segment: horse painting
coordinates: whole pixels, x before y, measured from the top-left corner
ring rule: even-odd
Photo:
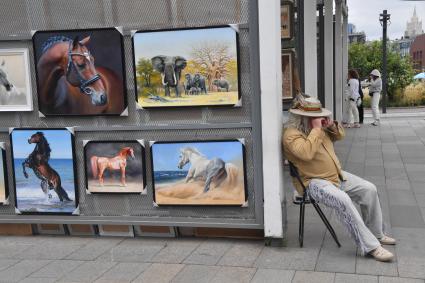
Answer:
[[[215,187],[217,187],[225,180],[227,176],[226,165],[222,159],[218,158],[208,159],[201,153],[196,149],[192,147],[186,147],[180,149],[180,154],[177,168],[181,169],[190,162],[191,166],[184,181],[187,183],[191,180],[201,179],[205,181],[204,189],[204,193],[208,192],[210,188],[211,182],[215,182]]]
[[[50,190],[54,190],[58,196],[61,202],[66,201],[71,201],[67,193],[62,186],[61,179],[60,175],[52,168],[49,164],[51,149],[49,143],[45,137],[43,132],[37,132],[28,139],[28,144],[36,144],[33,151],[25,160],[22,164],[23,173],[26,178],[30,177],[26,171],[26,168],[31,168],[36,176],[41,180],[41,189],[50,200],[53,196],[50,194]]]
[[[132,147],[124,147],[119,151],[117,155],[111,158],[107,157],[103,157],[93,156],[90,159],[92,173],[94,178],[97,178],[102,187],[104,183],[104,178],[103,176],[106,169],[111,171],[115,171],[120,170],[121,174],[121,186],[126,186],[126,173],[127,159],[128,157],[135,158],[134,151]]]
[[[51,37],[45,42],[41,48],[41,55],[37,64],[38,85],[40,109],[43,114],[47,114],[82,115],[121,114],[125,107],[124,90],[122,79],[118,77],[116,73],[106,67],[95,66],[95,59],[88,48],[91,38],[89,35],[81,40],[77,34],[73,39],[63,36],[57,36]]]

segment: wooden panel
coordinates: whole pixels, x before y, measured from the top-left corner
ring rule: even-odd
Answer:
[[[131,226],[119,225],[102,225],[102,230],[106,232],[123,232],[128,233],[130,231],[129,228]]]
[[[60,227],[63,225],[57,224],[39,224],[39,226],[42,230],[47,231],[54,231],[59,232],[57,231],[62,231],[63,227]]]
[[[140,227],[140,231],[144,233],[164,233],[169,234],[170,232],[170,228],[167,226],[138,226]]]
[[[31,224],[0,224],[0,235],[33,235]]]
[[[80,224],[71,224],[69,225],[72,231],[72,232],[77,233],[82,233],[93,234],[93,230],[92,225]]]
[[[195,236],[200,237],[217,237],[242,238],[259,239],[263,239],[264,237],[264,232],[263,230],[253,229],[241,229],[219,228],[196,228],[195,231]]]

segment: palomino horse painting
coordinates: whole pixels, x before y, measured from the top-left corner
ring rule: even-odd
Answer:
[[[41,31],[34,34],[33,39],[37,72],[37,81],[40,112],[44,115],[122,115],[126,107],[126,99],[124,81],[125,76],[124,72],[122,36],[116,29],[100,29],[96,30],[65,31],[61,32],[55,31]]]
[[[87,184],[87,193],[146,193],[144,183],[143,142],[133,141],[90,141],[85,144],[85,160]]]
[[[15,171],[16,207],[21,213],[73,213],[77,206],[77,202],[75,186],[73,156],[73,134],[66,129],[14,129],[11,134],[12,152]]]
[[[158,205],[238,205],[242,206],[246,201],[244,158],[244,146],[242,142],[238,140],[231,140],[229,141],[176,142],[157,142],[152,144],[151,149],[153,162],[155,201]]]

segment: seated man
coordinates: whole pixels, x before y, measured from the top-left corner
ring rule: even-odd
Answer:
[[[297,167],[303,183],[307,189],[310,196],[315,200],[334,210],[339,220],[345,227],[362,253],[372,255],[377,261],[391,261],[394,257],[392,253],[385,249],[380,245],[395,245],[395,240],[383,234],[383,222],[381,208],[376,187],[371,183],[359,177],[342,170],[340,163],[334,151],[333,142],[344,137],[344,130],[338,123],[329,118],[332,114],[329,110],[322,108],[319,100],[312,98],[306,98],[300,95],[295,99],[289,114],[289,121],[284,125],[283,144],[285,157]],[[304,193],[302,187],[298,183],[294,182],[296,189],[301,195]],[[361,216],[354,205],[353,201],[360,205]]]

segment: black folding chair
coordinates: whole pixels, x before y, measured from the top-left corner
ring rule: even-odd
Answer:
[[[338,247],[342,247],[333,228],[326,217],[318,204],[311,196],[308,192],[302,181],[300,177],[297,169],[292,162],[289,162],[290,175],[296,178],[302,187],[304,191],[302,198],[298,201],[293,203],[300,205],[300,209],[299,232],[299,241],[300,247],[303,247],[304,226],[305,208],[305,204],[311,203],[314,207],[317,212],[330,233],[335,241]]]

